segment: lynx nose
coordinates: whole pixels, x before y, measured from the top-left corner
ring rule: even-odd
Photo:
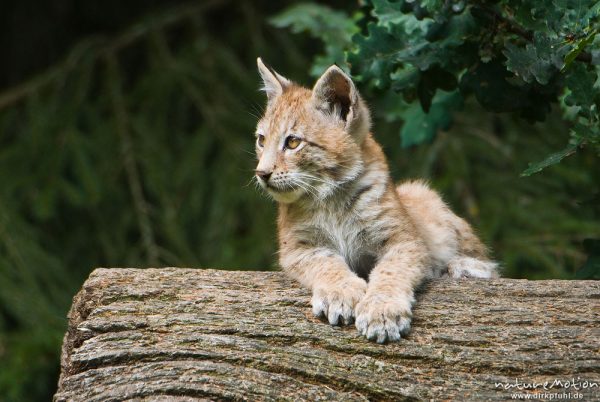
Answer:
[[[272,174],[272,171],[256,170],[256,175],[258,176],[266,182],[268,181]]]

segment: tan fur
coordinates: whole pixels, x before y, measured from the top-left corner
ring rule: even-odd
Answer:
[[[350,78],[335,65],[328,69],[318,81],[312,91],[298,86],[265,66],[259,59],[258,64],[269,100],[265,114],[257,126],[257,137],[264,136],[264,144],[257,140],[258,182],[279,204],[278,230],[280,263],[285,272],[313,291],[313,314],[326,318],[333,325],[356,323],[357,329],[369,339],[381,342],[397,340],[409,330],[415,289],[427,278],[443,276],[487,278],[497,276],[497,264],[489,260],[486,249],[466,222],[454,214],[437,194],[423,182],[411,181],[394,188],[383,152],[369,132],[370,121],[368,111]],[[296,149],[285,149],[289,135],[302,140]]]

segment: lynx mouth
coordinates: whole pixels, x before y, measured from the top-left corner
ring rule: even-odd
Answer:
[[[286,186],[278,186],[271,183],[265,183],[264,186],[266,190],[281,194],[290,193],[297,191],[300,187],[295,185],[289,184],[284,185]]]
[[[265,186],[267,190],[277,193],[283,193],[291,191],[294,191],[280,188],[268,183],[264,185]]]
[[[302,189],[296,186],[287,186],[283,188],[275,186],[271,184],[265,184],[264,187],[265,189],[276,201],[284,203],[289,203],[294,202],[300,198],[303,193]]]

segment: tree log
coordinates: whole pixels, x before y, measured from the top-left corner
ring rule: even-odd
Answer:
[[[442,279],[429,282],[418,293],[411,334],[396,344],[378,345],[361,338],[354,327],[333,327],[311,316],[310,294],[280,272],[250,272],[164,268],[160,269],[95,269],[74,299],[62,350],[61,375],[54,401],[111,401],[131,399],[164,400],[428,400],[508,400],[514,394],[571,394],[571,399],[600,400],[600,281],[466,280]]]

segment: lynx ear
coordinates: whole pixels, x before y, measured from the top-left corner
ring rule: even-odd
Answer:
[[[333,65],[319,78],[314,87],[312,93],[312,97],[315,107],[327,114],[339,119],[343,122],[348,133],[361,142],[368,133],[370,126],[370,118],[368,110],[350,77],[341,69],[337,66]]]
[[[271,101],[283,93],[284,91],[291,83],[289,80],[279,74],[271,68],[264,64],[260,57],[257,60],[258,69],[260,74],[263,81],[263,87],[260,89],[265,91],[267,95],[269,102]]]

